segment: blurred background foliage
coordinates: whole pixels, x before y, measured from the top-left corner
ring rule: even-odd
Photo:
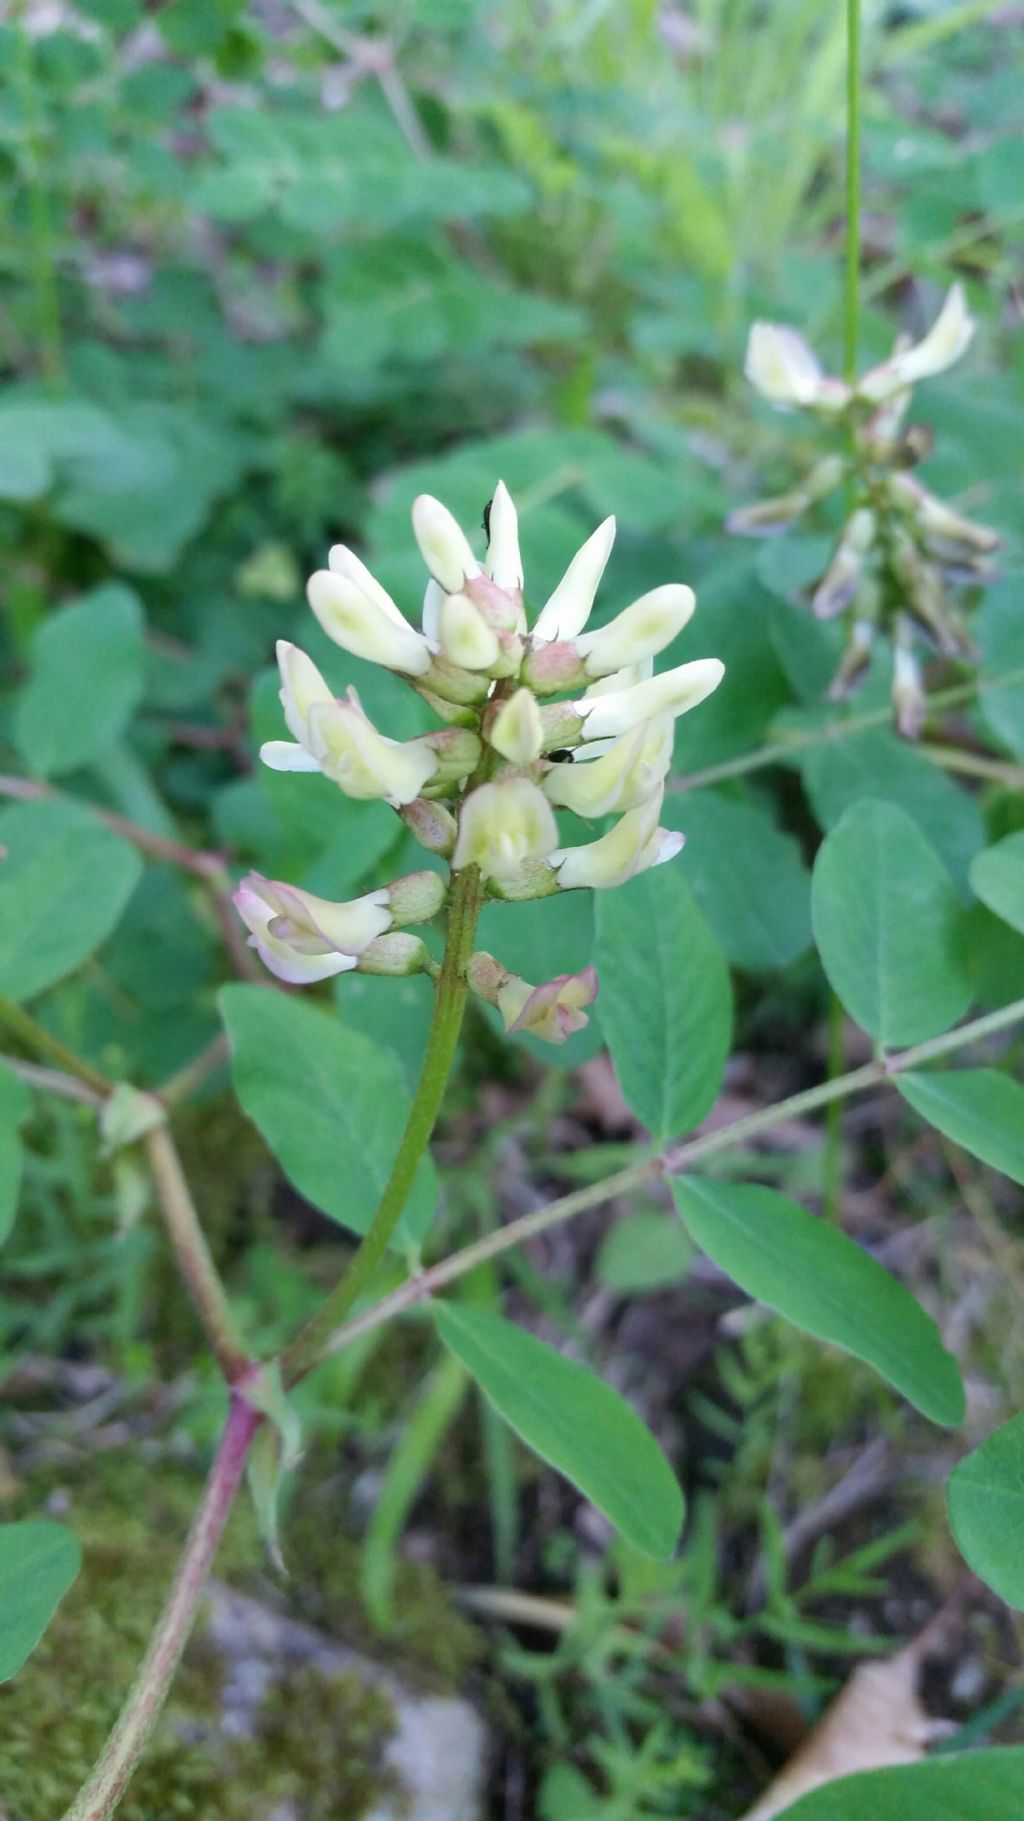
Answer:
[[[727,537],[726,512],[755,493],[781,490],[816,451],[811,433],[758,402],[741,377],[751,319],[793,321],[836,369],[841,338],[844,9],[805,0],[408,0],[377,6],[319,0],[16,0],[0,13],[0,745],[6,796],[28,777],[126,816],[149,835],[343,899],[421,861],[383,804],[352,804],[320,779],[267,773],[254,764],[259,740],[280,733],[273,640],[293,637],[394,736],[422,726],[417,698],[327,644],[304,607],[303,581],[337,539],[354,544],[413,616],[423,585],[407,509],[428,488],[474,528],[499,474],[518,498],[529,601],[536,607],[597,519],[614,510],[620,530],[598,618],[668,577],[693,583],[700,611],[668,659],[722,655],[728,682],[678,733],[677,766],[701,787],[668,799],[665,819],[689,834],[681,865],[739,978],[740,1048],[774,1045],[787,1086],[822,1068],[804,1036],[826,1001],[811,943],[808,862],[817,839],[859,795],[883,796],[910,812],[963,887],[973,854],[1024,823],[1019,791],[970,793],[887,730],[888,677],[874,674],[851,710],[821,708],[837,642],[801,602],[828,546],[827,524],[758,544]],[[987,0],[865,0],[864,361],[882,359],[900,328],[921,332],[957,276],[981,325],[969,358],[921,395],[936,441],[924,478],[1005,535],[1004,579],[987,593],[973,624],[987,675],[1024,667],[1019,596],[1024,247],[1021,8]],[[117,936],[33,1005],[41,1022],[115,1077],[160,1083],[217,1034],[214,990],[232,972],[208,879],[192,866],[137,858],[122,839],[62,804],[0,809],[0,844],[31,813],[30,864],[54,864],[70,927],[105,895]],[[100,1162],[77,1108],[47,1104],[32,1116],[21,1219],[5,1258],[0,1346],[59,1355],[73,1335],[135,1379],[190,1360],[190,1317],[153,1306],[155,1235],[138,1218],[140,1185]],[[715,1357],[726,1387],[693,1394],[731,1537],[771,1530],[760,1489],[781,1435],[805,1487],[836,1435],[893,1419],[882,1394],[814,1360],[815,1397],[795,1411],[793,1355],[774,1327]],[[211,1090],[182,1129],[199,1192],[256,1342],[277,1340],[311,1307],[315,1269],[286,1267],[268,1155]],[[493,1222],[493,1179],[514,1145],[529,1157],[522,1193],[608,1169],[616,1147],[562,1151],[543,1124],[565,1106],[558,1067],[522,1106],[487,1115],[448,1181],[450,1229]],[[489,912],[481,940],[528,977],[579,967],[592,953],[592,906],[586,894]],[[409,1386],[372,1380],[358,1418],[342,1414],[367,1361],[346,1357],[306,1389],[306,1418],[329,1435],[358,1431],[373,1471],[384,1474]],[[426,982],[350,978],[335,994],[340,1013],[417,1068],[427,1015]],[[597,1259],[600,1294],[664,1289],[687,1269],[658,1217],[642,1208],[631,1247]],[[979,905],[971,910],[977,999],[985,1007],[1024,993],[1024,940]],[[1010,763],[1024,762],[1024,685],[983,694],[966,719]],[[878,710],[875,724],[734,781],[719,771],[758,746]],[[548,1280],[526,1260],[509,1261],[517,1292],[572,1334],[576,1257]],[[488,1478],[498,1571],[511,1570],[517,1525],[508,1454],[488,1431]],[[547,1685],[547,1730],[558,1740],[562,1676],[578,1671],[570,1641],[555,1659],[524,1657],[516,1673]],[[652,1792],[700,1780],[650,1733]],[[768,1613],[807,1669],[797,1613],[777,1584]],[[572,1578],[557,1525],[524,1570]],[[716,1604],[710,1657],[736,1675],[729,1614]],[[516,1067],[479,1027],[482,1074],[501,1083]],[[594,1721],[618,1739],[626,1721],[594,1680]],[[777,1162],[788,1182],[820,1172],[814,1146]],[[665,1795],[626,1795],[611,1817],[664,1813]],[[598,1015],[556,1061],[585,1060],[601,1043]],[[192,1437],[213,1430],[214,1397],[188,1396]],[[441,1498],[444,1522],[459,1523],[460,1455]],[[386,1560],[417,1490],[396,1490]],[[938,1192],[911,1157],[898,1192]],[[584,1583],[598,1638],[619,1622]],[[625,1745],[608,1788],[641,1774]],[[956,683],[963,670],[940,663],[931,680]]]
[[[298,637],[340,682],[358,669],[327,648],[302,605],[302,581],[333,539],[355,542],[413,612],[422,582],[406,514],[416,490],[436,490],[472,526],[499,472],[519,497],[530,597],[540,600],[595,519],[614,509],[621,525],[603,612],[669,574],[694,582],[702,608],[680,655],[722,654],[729,684],[680,735],[680,766],[712,766],[758,744],[780,713],[807,714],[834,659],[834,641],[792,602],[822,556],[814,532],[756,546],[724,538],[724,512],[761,482],[789,478],[807,438],[754,401],[739,375],[747,326],[756,315],[793,320],[837,357],[844,50],[841,8],[742,0],[614,4],[360,4],[23,0],[0,27],[0,335],[0,503],[6,683],[0,729],[12,765],[103,801],[154,832],[227,846],[239,860],[344,897],[398,858],[387,810],[350,804],[319,782],[253,773],[254,744],[279,724],[270,661],[274,636]],[[1009,534],[1020,463],[1021,344],[1012,337],[1024,228],[1024,142],[1019,133],[1020,40],[1009,9],[974,3],[867,7],[865,354],[882,356],[898,323],[920,329],[953,274],[964,277],[983,328],[968,364],[927,392],[938,442],[931,478]],[[218,932],[179,872],[151,867],[101,965],[63,989],[48,1014],[108,1063],[151,1081],[183,1061],[212,1027]],[[713,912],[736,854],[783,858],[763,793],[754,790],[694,880]],[[791,878],[791,915],[773,943],[736,933],[739,965],[781,966],[807,945],[806,902]],[[416,731],[418,704],[360,673],[366,703],[392,734]],[[1024,655],[997,590],[982,618],[981,645],[1002,670]],[[590,907],[571,901],[531,917],[578,958]],[[846,796],[825,751],[807,781],[827,825]],[[972,807],[951,808],[937,779],[931,821],[951,849]],[[879,733],[864,767],[914,766]]]

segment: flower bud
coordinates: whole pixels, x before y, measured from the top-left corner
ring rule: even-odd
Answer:
[[[733,511],[726,520],[726,530],[741,535],[773,535],[783,530],[816,503],[830,494],[843,482],[848,466],[841,456],[833,455],[824,458],[814,465],[801,485],[785,495],[754,502]]]
[[[356,964],[359,972],[380,975],[401,977],[423,972],[432,973],[436,971],[436,965],[426,946],[420,938],[403,933],[384,934],[372,942],[362,951]]]
[[[309,602],[324,631],[333,641],[357,656],[409,676],[421,676],[430,668],[431,654],[428,642],[421,633],[415,631],[396,610],[397,620],[348,575],[322,569],[311,577],[307,587]]]
[[[479,610],[462,592],[446,595],[442,603],[439,618],[440,639],[443,652],[452,664],[471,672],[490,671],[499,659],[500,647],[497,634],[489,627]]]
[[[438,802],[420,798],[402,807],[399,812],[410,832],[425,849],[446,858],[454,851],[458,828],[455,818],[448,809]]]
[[[921,341],[897,353],[865,375],[857,384],[857,397],[874,402],[882,402],[901,389],[945,371],[959,359],[972,340],[976,324],[968,313],[963,285],[955,283],[948,293],[938,317],[930,330]]]
[[[360,954],[376,938],[391,929],[392,917],[386,888],[346,903],[333,903],[282,882],[267,880],[255,872],[243,879],[232,899],[250,933],[249,940],[270,972],[290,984],[309,984],[355,968]]]
[[[482,752],[482,742],[474,731],[464,727],[450,726],[423,736],[423,743],[436,754],[437,768],[430,782],[430,793],[444,794],[453,785],[467,778],[476,768]]]
[[[695,608],[695,596],[689,586],[668,584],[657,588],[640,597],[604,627],[580,635],[576,641],[578,651],[583,655],[587,674],[596,679],[655,655],[671,642],[688,622]]]
[[[607,563],[615,537],[616,523],[614,517],[608,517],[575,554],[559,584],[544,606],[533,628],[534,638],[550,641],[574,639],[587,623],[601,578]]]
[[[423,634],[435,648],[439,646],[440,633],[439,628],[441,607],[445,598],[444,591],[432,576],[428,581],[425,592],[421,620]]]
[[[434,710],[444,719],[451,721],[461,718],[448,712],[449,708],[477,707],[488,699],[492,679],[487,675],[470,671],[455,664],[442,652],[434,657],[429,669],[423,676],[413,679],[413,685],[433,708],[437,699],[445,705]],[[466,724],[476,725],[476,716],[472,715]]]
[[[597,973],[592,966],[577,974],[559,976],[536,987],[507,969],[491,955],[481,951],[471,955],[467,968],[467,976],[471,988],[482,1000],[499,1008],[507,1034],[524,1033],[559,1045],[589,1022],[583,1008],[593,1002],[598,992]]]
[[[895,496],[913,518],[924,536],[985,553],[993,552],[1001,542],[1000,534],[988,526],[979,524],[960,514],[933,494],[911,475],[902,472],[891,477],[890,486]]]
[[[827,698],[830,702],[839,703],[847,700],[865,673],[870,663],[876,626],[874,618],[856,617],[854,621],[838,668],[828,688]]]
[[[394,880],[387,889],[388,902],[394,927],[430,921],[440,912],[446,900],[447,888],[442,874],[429,869],[422,869]]]
[[[480,567],[464,534],[452,514],[440,501],[424,493],[416,498],[412,507],[412,521],[414,533],[425,563],[432,576],[449,596],[460,593],[466,580],[480,574]]]
[[[840,409],[849,399],[849,388],[840,382],[826,377],[813,351],[803,337],[790,327],[761,321],[753,323],[749,335],[744,367],[747,379],[768,401],[781,407],[801,406],[832,410]]]
[[[577,974],[561,975],[536,987],[513,974],[497,993],[497,1005],[509,1035],[521,1033],[556,1044],[564,1043],[570,1035],[584,1028],[589,1020],[583,1008],[593,1003],[598,993],[598,980],[595,968],[591,965]]]
[[[583,720],[585,737],[589,740],[618,735],[657,715],[668,714],[675,716],[688,711],[712,693],[722,680],[725,666],[717,659],[705,659],[690,662],[620,690],[589,693],[571,706]]]
[[[770,536],[784,531],[810,507],[811,499],[805,488],[798,488],[787,494],[750,502],[733,510],[725,519],[725,528],[730,534],[746,536]]]
[[[519,544],[517,511],[503,480],[499,480],[490,504],[488,519],[488,545],[486,561],[487,572],[498,587],[510,592],[522,590],[523,584],[523,570]]]
[[[328,567],[330,571],[347,578],[366,595],[399,627],[405,626],[407,622],[391,596],[378,581],[362,561],[347,546],[339,544],[331,547],[328,557]]]
[[[812,598],[812,608],[817,618],[825,620],[834,618],[848,606],[856,593],[861,577],[864,558],[874,543],[876,528],[875,514],[869,508],[858,508],[848,520],[830,563]]]
[[[585,686],[589,675],[575,640],[561,640],[531,644],[523,661],[521,674],[525,683],[538,695],[550,695]]]
[[[451,865],[456,871],[476,863],[485,877],[499,881],[512,879],[526,862],[544,859],[557,844],[557,828],[551,806],[536,785],[526,778],[510,778],[481,785],[467,796],[460,813],[458,838]]]
[[[580,816],[595,818],[640,807],[651,797],[668,773],[673,749],[674,722],[672,715],[660,715],[615,740],[600,756],[588,758],[588,746],[579,750],[574,764],[553,764],[544,779],[543,788],[550,802],[572,810]]]
[[[489,744],[509,762],[518,765],[527,765],[538,759],[542,753],[544,740],[540,709],[533,694],[528,688],[522,687],[499,706],[486,734]]]
[[[951,657],[962,653],[962,641],[950,620],[948,603],[942,579],[934,563],[926,559],[906,533],[897,533],[892,540],[892,571],[902,585],[903,594],[902,605],[931,637],[942,652]]]
[[[586,887],[601,889],[622,885],[637,874],[670,860],[680,851],[684,843],[683,834],[656,826],[664,794],[663,786],[657,789],[645,804],[624,814],[606,834],[589,844],[556,851],[550,855],[550,863],[557,870],[559,886],[563,889]]]
[[[910,625],[905,616],[900,614],[897,618],[893,648],[893,671],[891,695],[898,730],[906,739],[917,740],[922,730],[927,706],[920,666],[913,648],[913,637]]]
[[[309,713],[314,706],[335,703],[337,699],[312,660],[299,647],[280,639],[275,647],[282,684],[280,697],[287,726],[298,744],[282,741],[266,742],[261,748],[260,756],[272,769],[315,772],[320,769],[319,760],[310,752],[309,729]]]
[[[363,712],[355,688],[350,688],[347,702],[313,709],[309,718],[313,751],[320,760],[322,772],[338,784],[345,794],[357,800],[384,799],[394,808],[414,800],[439,772],[439,762],[427,738],[403,743],[389,739],[377,732]]]

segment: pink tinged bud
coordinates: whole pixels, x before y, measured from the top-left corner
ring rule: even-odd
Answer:
[[[378,975],[401,977],[423,972],[433,973],[436,965],[426,946],[420,938],[402,933],[384,934],[373,941],[361,952],[356,964],[358,971]]]
[[[421,798],[401,808],[399,814],[416,840],[428,851],[448,859],[454,850],[458,829],[455,817],[440,803]]]
[[[330,571],[344,576],[359,588],[398,626],[405,626],[407,622],[391,596],[377,580],[363,562],[346,545],[335,545],[329,550],[328,567]]]
[[[386,890],[393,926],[400,927],[409,924],[429,921],[438,914],[446,901],[447,889],[443,875],[428,869],[423,869],[396,879]]]
[[[691,618],[695,607],[695,597],[691,589],[683,585],[668,584],[657,588],[640,597],[603,628],[580,635],[577,640],[577,648],[584,658],[587,675],[597,678],[612,674],[622,668],[652,657],[669,645]]]
[[[327,570],[315,572],[306,587],[309,603],[327,636],[354,655],[405,675],[422,676],[430,667],[431,653],[428,641],[399,615],[397,620],[347,575]]]
[[[516,509],[504,482],[499,480],[490,506],[489,519],[489,538],[486,561],[486,571],[499,588],[508,591],[522,590],[523,584],[523,569],[518,536],[518,521]]]
[[[551,864],[557,869],[559,886],[563,889],[586,887],[604,889],[621,885],[637,874],[669,860],[679,852],[683,844],[683,835],[658,827],[657,822],[663,798],[663,786],[656,790],[646,804],[623,815],[610,831],[596,841],[585,845],[557,851],[550,856]]]
[[[576,642],[568,639],[535,644],[528,649],[522,667],[522,678],[537,695],[551,695],[583,686],[588,679],[588,673]]]
[[[620,690],[589,694],[572,705],[583,719],[585,740],[617,736],[658,715],[665,714],[676,716],[696,706],[717,688],[724,674],[724,665],[718,659],[703,659],[685,664]]]
[[[474,672],[489,672],[499,659],[500,651],[498,636],[487,623],[477,607],[463,593],[453,593],[445,597],[441,606],[439,618],[440,641],[444,655],[457,667]]]
[[[355,968],[359,956],[370,943],[390,929],[392,921],[386,888],[347,903],[333,903],[281,882],[268,880],[253,872],[243,879],[233,898],[236,908],[251,933],[249,940],[268,969],[279,978],[291,984],[309,984]]]
[[[576,553],[560,583],[543,608],[533,628],[534,638],[551,641],[574,639],[586,625],[615,538],[616,524],[614,517],[608,517]]]
[[[567,808],[581,816],[594,818],[641,807],[655,793],[669,771],[673,748],[674,721],[671,715],[661,715],[621,737],[591,759],[587,745],[577,751],[575,764],[554,763],[544,778],[543,788],[551,803]]]
[[[811,407],[830,410],[840,409],[849,401],[849,387],[826,377],[813,351],[803,337],[790,327],[756,321],[750,330],[744,368],[747,379],[770,402],[781,407]]]
[[[427,569],[447,595],[456,594],[462,590],[466,581],[480,574],[480,567],[464,534],[452,514],[440,501],[425,493],[417,497],[412,506],[413,530]]]
[[[488,1004],[497,1006],[499,990],[513,977],[507,968],[486,951],[474,951],[467,964],[466,971],[467,981],[471,991]]]
[[[511,764],[526,765],[538,760],[543,750],[544,735],[540,709],[532,692],[524,687],[519,689],[498,708],[487,734],[488,743]]]
[[[589,1021],[583,1008],[593,1003],[598,993],[597,971],[591,966],[577,974],[558,976],[536,987],[513,974],[497,992],[497,1004],[508,1034],[523,1033],[556,1044],[562,1044],[571,1035],[585,1027]]]
[[[536,785],[526,778],[511,778],[481,785],[465,799],[460,813],[458,838],[452,861],[453,870],[457,871],[475,863],[486,878],[500,882],[514,879],[526,863],[544,859],[557,844],[558,836],[554,815],[548,802]]]
[[[947,370],[963,355],[972,340],[976,325],[967,308],[963,286],[956,282],[948,293],[939,316],[926,336],[919,342],[899,352],[864,376],[857,384],[857,396],[873,402],[882,402],[903,388]]]

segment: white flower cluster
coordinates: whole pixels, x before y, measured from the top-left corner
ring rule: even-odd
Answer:
[[[731,515],[729,528],[752,536],[778,533],[829,495],[845,489],[849,507],[831,558],[812,594],[811,609],[822,620],[848,613],[847,645],[829,693],[832,700],[843,700],[868,668],[876,634],[881,630],[892,643],[892,700],[900,732],[915,738],[923,724],[925,705],[916,634],[944,655],[969,658],[971,646],[949,595],[950,584],[980,584],[993,576],[987,559],[1000,541],[995,532],[952,509],[925,487],[907,470],[928,451],[929,437],[904,425],[914,383],[945,371],[963,355],[975,332],[961,285],[955,284],[931,330],[917,344],[898,343],[891,357],[850,384],[826,374],[806,341],[793,328],[760,322],[751,329],[744,372],[760,394],[780,409],[804,408],[841,429],[844,449],[817,462],[798,486],[781,497],[754,502]]]
[[[435,498],[420,495],[412,509],[413,530],[429,574],[420,628],[412,625],[353,551],[338,545],[307,586],[310,605],[325,633],[342,648],[398,674],[429,703],[443,725],[432,733],[404,742],[385,737],[368,719],[353,688],[339,700],[305,652],[283,641],[278,647],[285,721],[292,738],[263,745],[261,759],[277,770],[320,771],[350,797],[390,803],[424,847],[448,860],[452,876],[477,867],[489,897],[515,900],[576,888],[613,887],[677,854],[683,837],[658,825],[676,718],[715,690],[724,672],[718,659],[699,659],[654,676],[653,660],[686,625],[696,605],[690,588],[674,584],[653,589],[600,629],[587,627],[614,537],[615,520],[607,519],[582,546],[531,627],[527,625],[515,505],[500,481],[486,515],[489,547],[481,564],[451,513]],[[450,889],[440,874],[424,870],[347,905],[332,904],[283,883],[249,875],[235,899],[265,965],[289,983],[310,982],[356,967],[379,972],[435,971],[423,943],[396,930],[437,915]],[[507,1025],[559,1041],[585,1019],[581,1008],[597,991],[592,969],[533,988],[482,955],[468,972],[475,991],[500,1007]],[[558,808],[585,818],[618,817],[608,830],[585,844],[566,845],[557,830]]]

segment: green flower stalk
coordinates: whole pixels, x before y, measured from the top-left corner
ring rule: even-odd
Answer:
[[[417,872],[347,904],[332,903],[280,881],[248,875],[234,898],[263,964],[289,984],[307,984],[348,971],[439,973],[424,943],[403,930],[452,909],[459,880],[461,901],[474,898],[473,924],[484,899],[519,901],[574,889],[607,889],[675,856],[683,836],[658,826],[676,716],[697,705],[720,683],[724,668],[717,659],[699,659],[654,676],[653,660],[687,624],[696,606],[691,589],[674,583],[646,593],[600,629],[587,630],[593,603],[614,540],[615,520],[607,519],[577,553],[530,630],[525,604],[516,510],[501,481],[487,511],[488,549],[480,562],[456,520],[438,500],[421,495],[412,507],[413,529],[429,573],[420,626],[414,627],[356,554],[339,545],[308,585],[309,604],[329,638],[353,654],[392,671],[423,697],[444,724],[434,732],[406,742],[391,739],[369,721],[353,688],[338,699],[304,651],[282,640],[278,646],[282,705],[290,739],[265,743],[260,756],[272,769],[323,773],[349,798],[386,801],[427,851],[448,861],[448,879],[435,871]],[[582,1025],[597,988],[592,969],[533,987],[492,959],[466,950],[463,985],[500,1009],[507,1026],[559,1042]],[[558,829],[559,810],[587,819],[617,814],[614,825],[587,843],[567,844]]]
[[[814,464],[803,482],[782,497],[754,502],[730,515],[729,529],[752,536],[779,533],[827,497],[843,489],[848,509],[833,554],[809,602],[818,619],[846,618],[848,640],[829,692],[830,700],[844,700],[865,674],[877,635],[887,639],[892,649],[892,702],[897,727],[912,739],[922,730],[925,703],[920,654],[922,648],[969,661],[974,654],[953,590],[992,580],[991,555],[1001,541],[996,532],[959,514],[924,487],[910,471],[930,447],[927,434],[905,423],[914,383],[949,369],[966,351],[975,331],[960,284],[955,284],[931,330],[915,345],[901,339],[890,358],[850,382],[826,374],[806,341],[793,328],[761,322],[751,328],[745,364],[747,378],[777,409],[809,411],[840,434],[844,449]]]

